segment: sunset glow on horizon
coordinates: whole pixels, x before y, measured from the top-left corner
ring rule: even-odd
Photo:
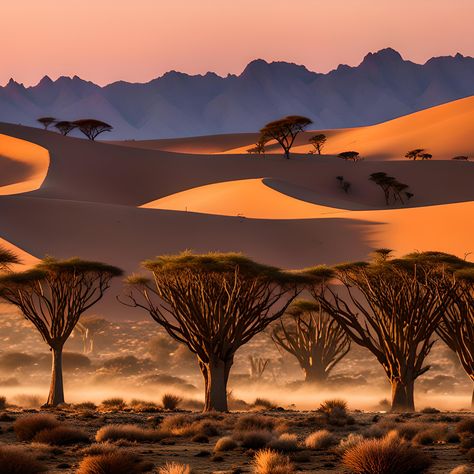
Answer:
[[[0,37],[3,46],[0,85],[6,84],[10,77],[29,86],[35,84],[46,74],[54,79],[62,75],[77,75],[102,85],[118,80],[145,82],[172,69],[197,75],[211,71],[222,75],[240,72],[252,59],[281,60],[303,64],[316,72],[326,72],[342,64],[357,65],[368,52],[390,47],[399,51],[404,58],[422,63],[433,56],[461,54],[474,56],[474,44],[471,24],[474,13],[474,2],[470,0],[454,0],[450,2],[439,0],[325,0],[241,0],[237,2],[210,0],[178,0],[174,1],[154,0],[102,0],[98,2],[66,3],[55,0],[20,0],[13,2],[6,0],[2,6],[2,27]]]

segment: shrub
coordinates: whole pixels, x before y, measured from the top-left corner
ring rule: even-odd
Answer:
[[[307,448],[312,449],[325,449],[336,443],[336,441],[332,433],[327,430],[320,430],[314,432],[307,436],[304,443]]]
[[[343,417],[347,416],[347,402],[343,400],[339,399],[333,399],[331,400],[327,400],[322,403],[319,408],[318,411],[324,415],[329,418],[334,417]]]
[[[63,426],[57,426],[51,429],[45,429],[37,433],[33,438],[35,442],[58,446],[70,445],[80,443],[87,443],[90,441],[87,433],[75,427]]]
[[[460,434],[473,434],[474,436],[474,418],[465,418],[457,424],[456,429],[456,431]]]
[[[430,459],[421,451],[412,447],[407,443],[403,441],[394,433],[391,433],[381,440],[374,439],[370,440],[365,440],[348,449],[343,456],[343,465],[356,474],[416,474],[424,472],[431,464]]]
[[[258,430],[256,431],[250,431],[238,432],[234,435],[240,442],[242,446],[246,448],[257,449],[264,448],[271,441],[273,437],[271,432],[263,430]]]
[[[37,433],[44,430],[56,428],[60,424],[56,418],[51,415],[43,414],[37,414],[33,415],[18,418],[13,425],[13,429],[19,441],[29,441],[33,439]]]
[[[181,402],[183,401],[182,398],[176,395],[167,393],[162,396],[162,404],[164,409],[169,410],[176,410]]]
[[[426,414],[435,414],[440,413],[440,410],[437,409],[432,407],[426,407],[421,410],[421,413]]]
[[[256,474],[293,474],[295,470],[288,457],[268,449],[264,450],[259,450],[255,455],[253,462],[253,472]]]
[[[409,422],[407,423],[403,423],[396,426],[395,430],[399,433],[400,437],[404,438],[406,440],[412,440],[416,436],[424,431],[431,429],[433,427],[429,423],[415,422]]]
[[[340,454],[344,454],[347,450],[355,446],[361,442],[364,441],[364,437],[360,434],[350,433],[347,437],[342,439],[339,443],[337,450]]]
[[[269,448],[277,451],[286,452],[293,452],[298,450],[298,440],[296,435],[287,433],[282,433],[278,438],[271,440],[268,446]]]
[[[25,449],[13,446],[2,445],[4,446],[0,446],[0,469],[2,474],[37,474],[46,471],[45,466],[41,463],[29,452]]]
[[[465,465],[461,465],[453,469],[449,474],[471,474],[472,472],[472,471],[469,466]]]
[[[450,432],[448,426],[443,424],[438,424],[430,428],[423,430],[416,434],[413,438],[413,442],[419,444],[424,445],[428,445],[443,442],[459,442],[459,437],[457,434]]]
[[[75,474],[139,474],[149,469],[149,465],[143,463],[137,455],[128,451],[120,451],[118,450],[103,454],[90,456],[85,457],[81,462]]]
[[[6,409],[7,405],[7,401],[5,396],[0,396],[0,410],[2,410]]]
[[[194,436],[198,435],[211,436],[219,435],[221,422],[208,417],[200,417],[193,415],[173,415],[165,418],[161,424],[162,431],[166,431],[175,436]]]
[[[270,410],[276,408],[276,406],[274,403],[267,399],[263,398],[256,398],[256,399],[253,404],[254,407],[259,407],[264,408]]]
[[[134,411],[139,412],[145,412],[143,413],[150,412],[156,412],[160,411],[160,409],[156,403],[149,401],[140,400],[136,399],[134,399],[130,402],[130,406]]]
[[[91,410],[89,411],[94,411],[97,409],[97,405],[92,402],[86,402],[88,401],[80,403],[74,405],[74,408],[77,410],[82,411]]]
[[[191,474],[191,469],[189,465],[188,465],[172,462],[173,463],[168,463],[163,467],[160,468],[158,472],[160,474]]]
[[[166,435],[163,431],[143,428],[136,425],[128,424],[114,424],[101,427],[97,432],[95,438],[97,442],[112,441],[122,440],[142,442],[157,441],[163,439]]]
[[[215,452],[229,451],[234,449],[238,446],[236,442],[233,438],[229,436],[227,436],[220,438],[216,443],[214,449]]]
[[[236,421],[235,428],[236,431],[247,431],[264,430],[271,431],[275,429],[280,422],[276,418],[268,416],[255,414],[245,415],[241,417]]]
[[[116,397],[115,398],[111,398],[103,400],[101,405],[105,410],[109,410],[116,411],[122,410],[126,407],[126,403],[125,402],[122,398]]]

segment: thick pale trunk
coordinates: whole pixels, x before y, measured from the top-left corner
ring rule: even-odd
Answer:
[[[308,367],[304,368],[305,372],[305,382],[309,383],[318,384],[324,383],[327,379],[327,374],[323,368],[322,367],[314,366],[310,366],[312,367]]]
[[[414,381],[404,382],[395,379],[392,383],[392,405],[391,410],[394,412],[411,412],[415,411],[414,400]]]
[[[471,401],[471,411],[474,411],[474,387],[473,390]]]
[[[200,361],[199,365],[204,378],[205,386],[205,402],[204,411],[207,412],[211,411],[228,412],[227,396],[227,384],[232,361],[221,361],[223,360],[213,360],[208,363],[204,363]]]
[[[64,389],[63,384],[62,361],[62,347],[58,348],[52,348],[52,372],[50,389],[48,398],[46,406],[53,407],[57,406],[64,403]]]

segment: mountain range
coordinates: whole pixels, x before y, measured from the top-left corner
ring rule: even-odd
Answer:
[[[431,58],[423,65],[406,60],[395,50],[388,48],[367,55],[357,67],[342,65],[327,74],[312,72],[303,66],[285,62],[267,62],[261,59],[250,62],[241,74],[223,77],[211,72],[204,75],[193,75],[172,71],[146,83],[116,82],[103,87],[77,77],[61,77],[54,81],[46,75],[36,86],[26,87],[11,79],[6,86],[0,88],[0,121],[40,126],[35,121],[40,116],[52,116],[62,120],[75,120],[81,118],[98,118],[111,124],[115,130],[101,138],[114,139],[145,139],[256,131],[269,121],[290,114],[306,115],[313,120],[315,129],[343,128],[373,124],[474,94],[474,58],[460,55]]]

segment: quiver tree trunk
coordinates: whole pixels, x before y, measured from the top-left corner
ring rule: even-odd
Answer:
[[[55,407],[59,405],[64,403],[64,389],[63,382],[62,359],[62,353],[63,349],[62,346],[54,348],[51,349],[52,355],[52,372],[50,388],[49,394],[47,402],[44,406],[51,407]]]
[[[396,379],[391,381],[392,391],[392,404],[391,411],[396,412],[411,412],[415,411],[414,400],[414,381],[403,381]]]
[[[328,373],[326,372],[324,367],[316,365],[309,366],[303,367],[305,374],[305,382],[313,384],[321,384],[327,381],[328,377]]]
[[[232,361],[224,361],[216,358],[207,363],[199,361],[199,365],[204,379],[205,389],[205,402],[204,411],[207,412],[211,411],[228,412],[227,394],[227,385]]]

